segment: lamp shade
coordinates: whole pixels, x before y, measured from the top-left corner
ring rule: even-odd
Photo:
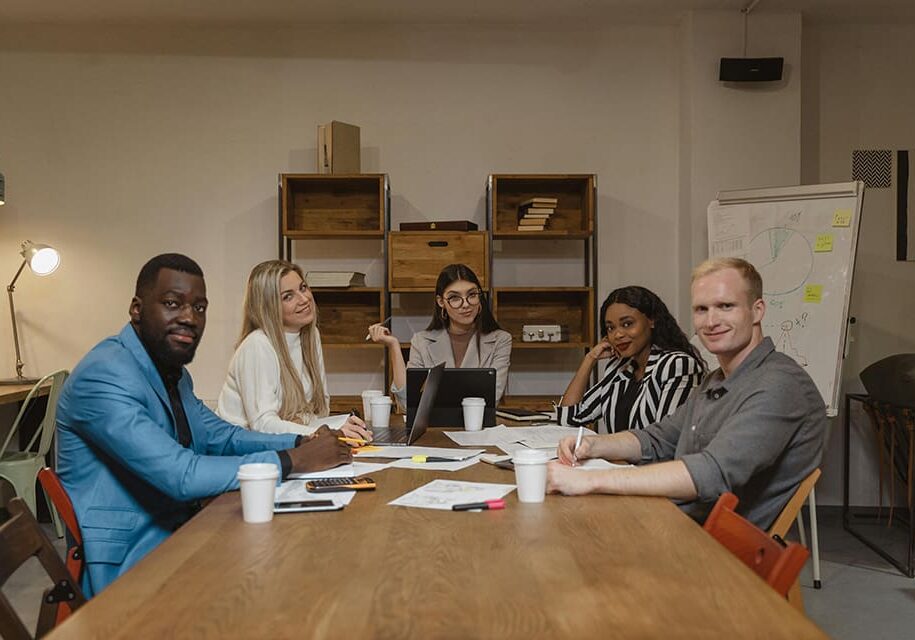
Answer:
[[[39,276],[44,276],[53,273],[58,267],[60,263],[60,256],[57,250],[47,245],[34,243],[27,241],[22,244],[21,254],[28,264],[33,273]]]

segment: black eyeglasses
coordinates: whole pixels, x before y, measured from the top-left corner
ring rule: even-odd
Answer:
[[[453,294],[446,297],[445,300],[452,309],[459,309],[465,300],[469,306],[474,306],[480,303],[481,293],[479,290],[469,292],[465,297],[458,294]]]

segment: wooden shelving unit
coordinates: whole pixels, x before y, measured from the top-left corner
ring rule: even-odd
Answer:
[[[279,174],[278,253],[282,259],[292,260],[293,241],[362,238],[378,238],[387,264],[388,231],[390,226],[390,191],[388,177],[384,174]],[[376,354],[384,347],[364,340],[366,327],[387,317],[391,304],[386,271],[383,280],[377,287],[312,288],[319,313],[322,341],[324,348]],[[331,397],[332,409],[346,411],[361,405],[361,398],[348,396]],[[385,370],[385,386],[389,386],[389,375]],[[374,356],[374,369],[380,360]]]
[[[573,286],[539,286],[537,282],[523,283],[527,286],[499,286],[499,271],[490,256],[490,270],[494,312],[501,326],[513,335],[513,350],[543,354],[544,370],[549,368],[550,355],[562,350],[587,350],[596,342],[597,310],[595,304],[595,292],[597,284],[596,243],[596,177],[592,174],[493,174],[488,178],[487,223],[491,239],[509,242],[522,242],[540,239],[579,241],[583,243],[583,281]],[[518,208],[521,203],[534,197],[555,197],[559,201],[544,231],[518,231]],[[526,324],[559,324],[568,327],[568,341],[555,343],[522,342],[522,327]],[[502,402],[506,406],[545,410],[552,408],[552,401],[558,399],[568,381],[560,380],[555,395],[507,395]],[[550,260],[549,254],[541,256],[543,260]]]
[[[391,292],[434,292],[438,275],[443,267],[455,263],[467,264],[476,273],[484,288],[488,288],[488,274],[490,265],[489,252],[490,242],[488,232],[482,231],[449,232],[437,231],[391,231],[388,237],[388,287]]]

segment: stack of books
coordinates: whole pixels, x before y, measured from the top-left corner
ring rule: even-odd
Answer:
[[[554,197],[535,197],[524,201],[519,205],[518,212],[518,231],[542,231],[548,227],[550,217],[555,211],[555,209],[558,204],[558,199]]]
[[[308,286],[312,288],[334,288],[365,287],[365,274],[357,272],[317,271],[308,271],[306,275],[305,279]]]

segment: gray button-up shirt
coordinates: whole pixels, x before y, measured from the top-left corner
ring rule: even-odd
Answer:
[[[720,369],[711,373],[676,412],[641,431],[632,432],[641,442],[642,463],[681,459],[691,476],[698,493],[697,501],[680,506],[695,519],[703,518],[721,494],[730,491],[739,497],[738,512],[759,527],[768,529],[802,480],[819,465],[823,451],[827,422],[825,405],[812,379],[793,359],[775,350],[772,340],[766,337],[727,378]]]

